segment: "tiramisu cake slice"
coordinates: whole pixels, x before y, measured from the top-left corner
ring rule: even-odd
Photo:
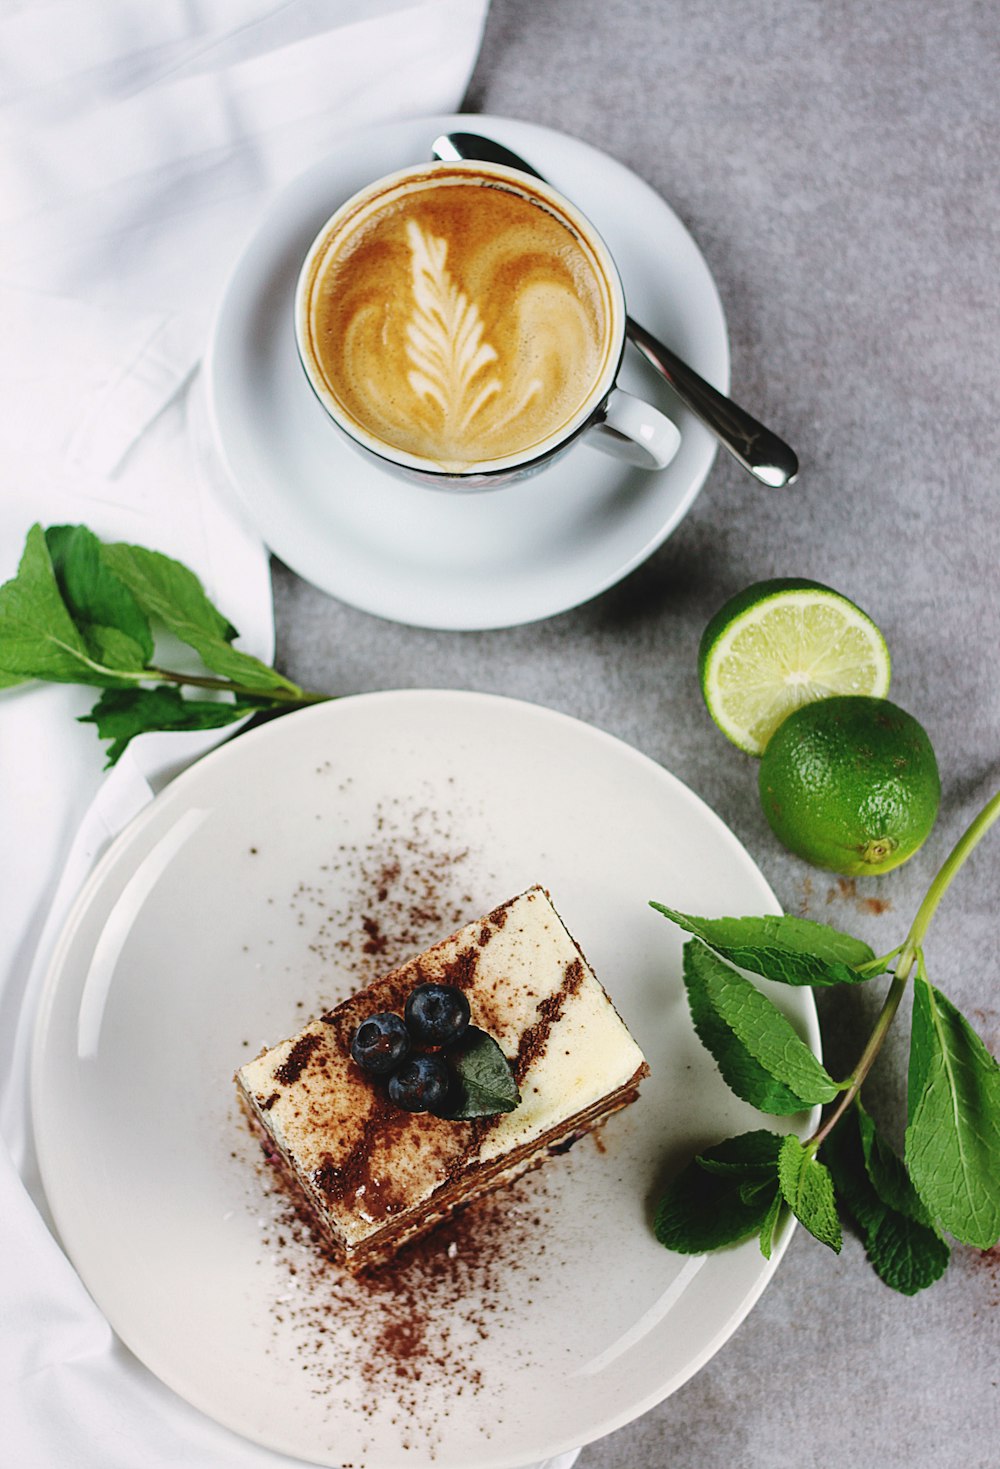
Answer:
[[[636,1098],[639,1082],[649,1072],[644,1057],[543,889],[535,886],[395,969],[240,1069],[236,1079],[241,1096],[298,1183],[351,1270],[379,1263],[477,1196],[524,1173]]]

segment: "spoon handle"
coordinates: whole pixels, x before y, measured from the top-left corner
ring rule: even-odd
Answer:
[[[797,456],[785,442],[711,385],[669,348],[629,315],[626,321],[627,335],[639,351],[663,377],[683,403],[752,476],[769,487],[780,488],[793,482],[799,470]],[[544,177],[516,153],[491,139],[477,134],[453,132],[439,136],[432,145],[433,156],[446,161],[469,159],[499,164],[517,169],[545,182]]]
[[[779,488],[794,482],[799,468],[797,457],[790,446],[734,402],[717,390],[648,330],[629,316],[626,324],[627,336],[647,360],[659,371],[678,397],[687,407],[750,474],[769,487]]]

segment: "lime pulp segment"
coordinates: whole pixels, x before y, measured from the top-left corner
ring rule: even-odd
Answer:
[[[802,706],[833,695],[850,694],[885,698],[889,688],[890,660],[884,638],[875,624],[854,604],[833,591],[789,590],[773,593],[734,616],[708,650],[702,672],[703,694],[713,719],[731,740],[750,754],[762,754],[772,734],[790,713]]]

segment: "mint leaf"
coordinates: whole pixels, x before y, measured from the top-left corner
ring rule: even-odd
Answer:
[[[702,1152],[694,1160],[706,1171],[737,1178],[758,1180],[775,1177],[778,1155],[781,1144],[781,1135],[760,1128],[726,1140]]]
[[[770,1203],[774,1190],[774,1178],[772,1170],[772,1177],[765,1179],[746,1179],[739,1183],[739,1195],[741,1200],[748,1204],[755,1203],[763,1198],[766,1202]]]
[[[866,1172],[879,1198],[887,1207],[929,1227],[934,1226],[931,1217],[913,1185],[903,1161],[877,1131],[874,1121],[867,1112],[859,1096],[855,1099],[854,1106]]]
[[[133,737],[152,731],[186,731],[214,729],[224,727],[258,710],[257,704],[245,702],[219,702],[184,698],[176,688],[161,686],[153,689],[139,688],[106,690],[89,715],[81,716],[80,721],[96,724],[99,738],[111,740],[106,769],[116,764]]]
[[[865,981],[885,969],[874,969],[860,975],[855,967],[871,963],[875,958],[873,950],[863,942],[823,924],[790,915],[709,919],[690,916],[653,901],[651,906],[732,963],[772,980],[792,985],[824,986]]]
[[[45,538],[62,599],[88,647],[98,661],[106,666],[133,671],[142,670],[153,655],[153,640],[148,620],[127,586],[103,563],[99,539],[85,525],[48,527]]]
[[[837,1085],[797,1034],[791,1024],[756,987],[696,938],[684,945],[683,975],[696,1032],[717,1063],[725,1081],[736,1094],[760,1110],[773,1115],[790,1115],[811,1104],[828,1102],[839,1093]]]
[[[905,1158],[914,1186],[934,1219],[959,1240],[980,1249],[989,1249],[1000,1239],[1000,1067],[960,1012],[919,971],[915,979],[908,1089],[909,1124],[906,1131]]]
[[[514,1111],[521,1099],[510,1064],[494,1038],[477,1027],[470,1026],[461,1041],[447,1052],[448,1062],[455,1074],[455,1096],[449,1107],[435,1114],[450,1120],[466,1120]]]
[[[772,1254],[774,1237],[784,1206],[784,1201],[780,1192],[776,1190],[767,1213],[762,1223],[759,1236],[759,1242],[762,1255],[769,1260]]]
[[[654,1231],[661,1244],[682,1254],[702,1254],[741,1241],[759,1232],[769,1214],[777,1188],[775,1183],[770,1191],[758,1195],[749,1202],[740,1197],[740,1180],[707,1171],[694,1159],[669,1184],[658,1205],[654,1219]]]
[[[837,1195],[841,1203],[857,1225],[867,1246],[869,1238],[886,1215],[888,1206],[880,1199],[868,1174],[861,1139],[857,1112],[850,1107],[822,1145],[824,1158],[833,1178]]]
[[[43,530],[37,523],[29,530],[17,575],[0,588],[0,662],[6,686],[29,679],[38,678],[50,681],[114,686],[121,683],[92,657],[62,598]]]
[[[241,685],[245,691],[267,696],[279,690],[296,696],[302,693],[299,687],[253,656],[236,650],[230,645],[237,631],[212,604],[195,574],[181,563],[158,552],[123,543],[103,544],[101,552],[103,562],[128,588],[145,613],[161,622],[182,641],[194,649],[210,670]]]
[[[935,1231],[904,1215],[890,1209],[870,1234],[866,1243],[868,1258],[885,1284],[902,1294],[913,1295],[933,1284],[944,1272],[950,1260],[950,1247]]]
[[[839,1254],[842,1244],[841,1231],[836,1207],[833,1181],[828,1169],[815,1156],[811,1148],[804,1146],[795,1134],[787,1134],[783,1140],[778,1161],[778,1176],[781,1193],[796,1217],[813,1236]]]
[[[903,1163],[879,1136],[871,1119],[857,1098],[855,1104],[838,1124],[823,1148],[842,1205],[858,1226],[870,1262],[885,1285],[909,1296],[930,1286],[945,1272],[950,1256],[949,1247],[929,1222],[925,1209],[905,1173]]]
[[[104,564],[130,591],[147,615],[155,616],[175,632],[182,625],[214,640],[230,643],[238,631],[209,599],[198,577],[182,563],[159,552],[123,542],[101,543],[101,556]],[[178,631],[183,641],[188,640]]]
[[[143,647],[127,634],[114,627],[91,625],[84,629],[85,640],[92,655],[97,663],[109,669],[124,674],[140,674],[145,671],[146,663]]]

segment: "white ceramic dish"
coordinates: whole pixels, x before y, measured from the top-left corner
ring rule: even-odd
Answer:
[[[268,546],[303,578],[355,607],[399,622],[444,629],[486,629],[530,622],[578,605],[620,580],[656,550],[684,516],[708,475],[716,442],[675,399],[662,380],[629,347],[620,385],[649,397],[675,419],[683,435],[679,452],[665,471],[631,469],[583,443],[537,478],[495,492],[454,494],[392,480],[340,439],[311,393],[295,352],[292,313],[295,280],[315,233],[332,211],[365,183],[428,156],[434,136],[451,128],[492,135],[531,161],[598,226],[619,266],[630,311],[721,390],[728,391],[729,357],[724,315],[708,266],[690,235],[667,204],[629,169],[586,144],[537,125],[491,117],[455,116],[397,124],[353,135],[341,150],[300,178],[274,201],[234,269],[212,331],[204,374],[215,445],[236,490]]]
[[[676,1389],[723,1344],[765,1287],[789,1238],[786,1229],[769,1263],[752,1243],[702,1259],[674,1256],[656,1244],[649,1218],[661,1182],[690,1150],[761,1122],[731,1095],[691,1030],[680,978],[681,936],[646,904],[654,897],[698,913],[779,911],[771,891],[744,849],[698,798],[656,764],[613,738],[564,716],[514,701],[464,692],[403,692],[359,696],[288,716],[234,740],[175,780],[116,842],[81,895],[58,948],[40,1012],[33,1069],[34,1124],[45,1190],[65,1248],[114,1328],[153,1373],[206,1413],[254,1441],[319,1464],[495,1469],[527,1463],[616,1429]],[[234,1068],[398,957],[398,948],[435,937],[536,881],[544,882],[646,1052],[653,1071],[635,1105],[609,1123],[600,1148],[590,1139],[486,1205],[485,1230],[475,1211],[430,1239],[433,1257],[399,1285],[343,1288],[290,1225],[234,1103]],[[768,988],[814,1049],[819,1035],[810,992]]]

